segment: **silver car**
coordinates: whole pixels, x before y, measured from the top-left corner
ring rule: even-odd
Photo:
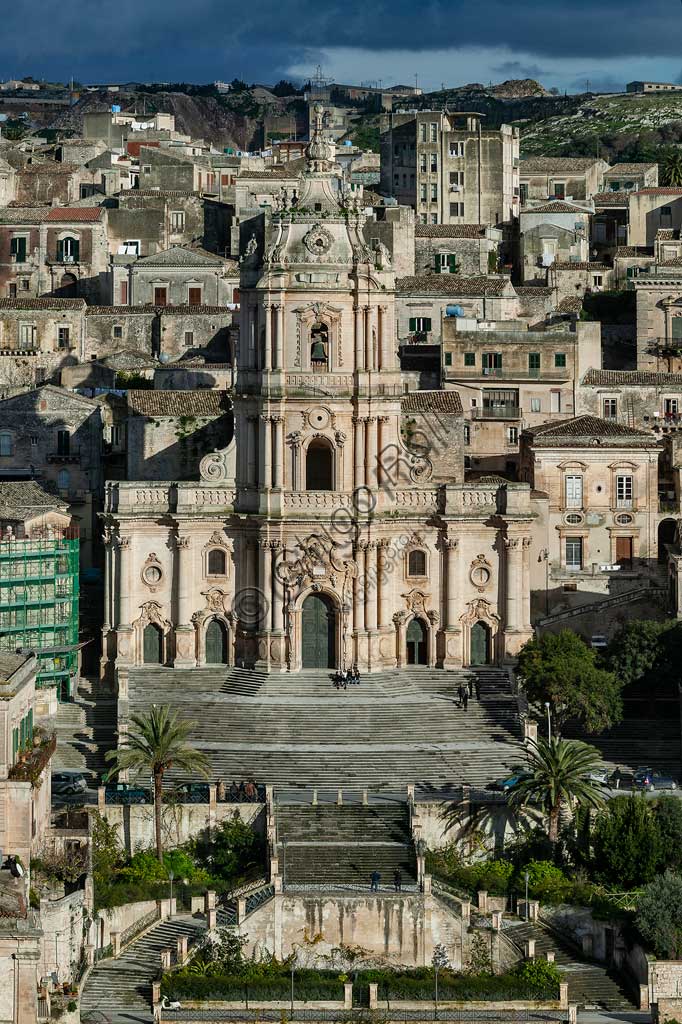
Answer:
[[[87,788],[87,781],[82,773],[75,771],[57,772],[52,774],[52,791],[54,795],[73,795],[84,792]]]

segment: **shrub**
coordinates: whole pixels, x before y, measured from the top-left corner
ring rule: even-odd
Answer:
[[[74,1012],[77,1010],[78,1006],[77,1002],[74,1000],[70,1000],[67,1005],[67,1011],[70,1012]]]
[[[545,902],[555,903],[560,902],[566,898],[571,888],[571,883],[562,870],[550,861],[544,860],[535,860],[528,863],[525,867],[520,869],[516,876],[515,885],[517,892],[522,892],[525,888],[525,874],[527,870],[529,877],[529,894]]]
[[[593,855],[593,872],[604,884],[618,886],[620,890],[634,888],[652,880],[656,874],[660,863],[661,839],[659,826],[649,803],[640,795],[613,798],[595,821],[592,837]]]
[[[558,998],[561,978],[560,972],[554,963],[537,959],[520,962],[514,970],[514,975],[528,993],[532,993],[537,999],[548,998]]]
[[[669,871],[646,886],[640,896],[636,913],[636,924],[642,936],[658,957],[669,959],[679,959],[682,955],[682,878]]]

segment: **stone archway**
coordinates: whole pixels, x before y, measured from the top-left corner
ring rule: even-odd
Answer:
[[[670,518],[666,518],[661,521],[658,526],[658,534],[657,538],[658,544],[658,561],[663,564],[666,563],[668,556],[666,545],[674,545],[677,534],[677,520]]]
[[[490,664],[491,646],[491,631],[489,625],[482,620],[478,620],[471,625],[470,638],[470,656],[469,661],[472,666],[481,666]]]
[[[411,666],[424,666],[428,665],[429,627],[424,620],[415,616],[407,625],[406,634],[406,665]]]
[[[207,622],[204,641],[205,649],[205,665],[229,665],[229,653],[230,641],[229,630],[223,621],[216,617],[212,617]]]
[[[466,612],[460,617],[460,623],[462,627],[463,645],[463,665],[492,664],[497,663],[497,655],[498,639],[500,635],[500,617],[493,611],[489,602],[482,597],[468,603]],[[487,660],[478,660],[482,658]]]
[[[338,609],[330,595],[314,592],[307,595],[301,604],[300,623],[300,632],[301,668],[306,669],[333,669],[337,667],[337,653],[339,629],[338,616]]]
[[[155,623],[149,621],[142,631],[142,659],[144,664],[155,664],[159,665],[163,664],[163,633],[159,626]]]

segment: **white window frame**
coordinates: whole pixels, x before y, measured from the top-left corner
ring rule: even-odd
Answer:
[[[567,536],[564,541],[565,549],[565,554],[566,570],[576,572],[582,570],[584,557],[584,539],[581,537],[571,536]],[[571,546],[571,550],[575,550],[576,546],[579,551],[579,564],[573,560],[569,562],[569,543]]]
[[[583,504],[584,482],[582,474],[572,473],[567,473],[564,479],[564,494],[565,508],[570,509],[583,509]]]
[[[616,473],[616,507],[619,509],[632,509],[634,506],[634,476],[630,473]]]

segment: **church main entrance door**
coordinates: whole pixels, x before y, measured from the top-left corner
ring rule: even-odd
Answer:
[[[303,603],[301,624],[302,634],[302,668],[328,669],[336,667],[336,616],[332,601],[326,595],[310,594]]]
[[[158,626],[153,623],[148,623],[143,632],[143,659],[145,664],[162,664],[163,640],[162,633]]]
[[[485,665],[490,663],[490,630],[486,623],[479,620],[473,624],[471,629],[470,656],[470,661],[471,665]]]
[[[427,639],[426,628],[424,624],[420,619],[413,618],[408,625],[406,638],[407,646],[407,661],[408,665],[427,665]]]
[[[227,635],[227,631],[223,623],[216,619],[212,619],[208,625],[206,632],[206,657],[205,659],[207,664],[226,664],[228,660],[227,656],[228,650],[227,644],[228,640]]]

